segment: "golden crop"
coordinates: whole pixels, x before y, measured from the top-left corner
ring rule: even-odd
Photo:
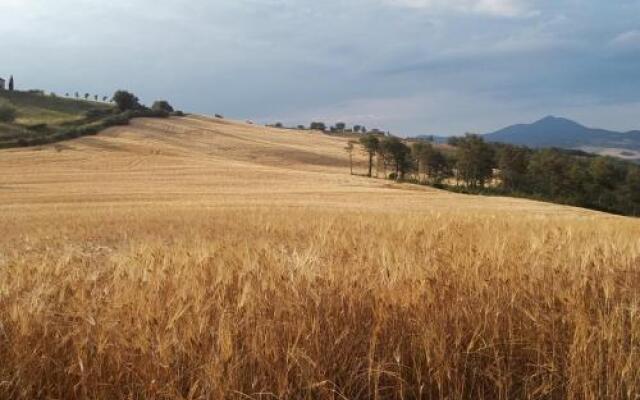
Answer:
[[[349,175],[344,139],[309,133],[274,130],[192,117],[165,121],[139,120],[130,127],[112,129],[98,136],[42,148],[0,152],[0,398],[13,399],[273,399],[634,399],[640,395],[640,226],[637,220],[525,200],[468,196]],[[364,172],[364,156],[359,156],[355,171]]]

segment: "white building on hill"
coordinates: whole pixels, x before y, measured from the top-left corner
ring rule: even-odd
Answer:
[[[2,78],[0,78],[0,90],[5,90],[5,80]]]

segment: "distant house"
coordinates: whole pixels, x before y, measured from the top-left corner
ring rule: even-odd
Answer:
[[[5,80],[1,78],[0,79],[0,90],[5,90]]]

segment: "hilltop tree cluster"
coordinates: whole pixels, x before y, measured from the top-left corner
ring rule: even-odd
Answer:
[[[469,193],[499,194],[533,198],[622,214],[640,216],[640,166],[610,157],[597,156],[581,152],[556,149],[545,149],[537,150],[510,145],[487,143],[480,136],[472,135],[452,139],[447,147],[437,147],[426,141],[408,143],[396,137],[369,134],[360,138],[359,143],[368,160],[367,175],[371,177],[375,166],[376,176],[382,173],[385,178],[436,186]]]

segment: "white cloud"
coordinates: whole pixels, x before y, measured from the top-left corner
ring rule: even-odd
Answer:
[[[627,49],[631,48],[636,49],[640,48],[640,30],[632,30],[620,34],[616,37],[610,42],[611,46],[616,48]]]
[[[517,17],[534,15],[536,11],[532,10],[524,0],[382,0],[388,4],[437,12],[458,12],[505,17]]]

